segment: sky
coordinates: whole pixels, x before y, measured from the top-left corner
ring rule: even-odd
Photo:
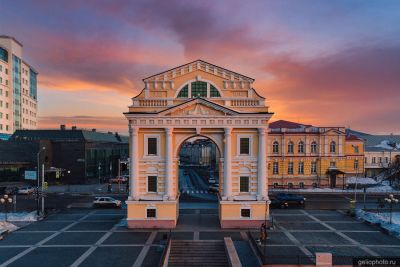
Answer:
[[[12,36],[24,44],[23,56],[38,72],[39,128],[57,128],[60,124],[75,125],[81,128],[94,128],[105,131],[127,132],[127,122],[121,113],[127,111],[133,97],[144,87],[141,79],[197,59],[201,59],[255,79],[254,88],[266,98],[267,104],[274,113],[273,120],[282,119],[320,126],[345,126],[355,130],[380,134],[400,133],[400,1],[396,0],[259,0],[224,0],[179,1],[151,0],[135,1],[87,0],[83,1],[67,0],[0,0],[0,34]]]

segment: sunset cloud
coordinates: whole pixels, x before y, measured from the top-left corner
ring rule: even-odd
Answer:
[[[150,0],[136,1],[110,1],[102,0],[74,1],[7,1],[6,7],[0,18],[1,33],[14,36],[24,44],[24,56],[39,72],[39,104],[40,128],[56,127],[60,124],[80,124],[84,127],[123,131],[126,126],[122,112],[126,111],[131,98],[143,88],[142,78],[199,58],[254,78],[256,90],[265,96],[275,119],[284,119],[319,125],[350,126],[355,129],[380,133],[400,132],[400,124],[397,117],[400,94],[400,41],[397,37],[400,33],[400,3],[394,0],[372,1],[315,1],[309,0],[287,1],[177,1]]]

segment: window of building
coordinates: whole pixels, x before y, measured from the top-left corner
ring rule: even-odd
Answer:
[[[316,152],[317,154],[317,144],[314,140],[311,144],[311,153],[315,154]]]
[[[389,162],[389,158],[387,157],[385,157],[385,163],[388,163]]]
[[[157,155],[157,138],[148,138],[148,155]]]
[[[152,193],[156,193],[157,191],[157,176],[148,176],[148,180],[147,185],[148,189],[147,191]]]
[[[249,155],[250,153],[250,138],[240,138],[240,155]]]
[[[299,162],[298,167],[298,174],[304,174],[304,162]]]
[[[316,174],[317,172],[317,164],[314,160],[312,163],[311,161],[311,174]]]
[[[0,47],[0,59],[6,62],[8,62],[8,51],[5,49]]]
[[[207,83],[205,82],[200,81],[196,81],[191,83],[191,88],[192,98],[199,97],[207,97]]]
[[[273,144],[273,153],[279,153],[279,143],[276,141],[274,141]]]
[[[250,209],[246,208],[242,208],[241,211],[241,217],[244,218],[249,218],[251,217],[251,213]]]
[[[368,162],[367,157],[364,158],[364,159],[365,164],[366,163]]]
[[[335,161],[331,161],[330,163],[330,167],[335,168],[336,166],[336,162]]]
[[[154,208],[147,208],[146,211],[146,217],[149,218],[156,218],[156,209]]]
[[[353,146],[354,150],[354,153],[358,154],[359,152],[359,146]]]
[[[218,90],[212,85],[210,85],[210,97],[220,97],[220,94]]]
[[[292,141],[291,140],[288,144],[288,153],[294,153],[294,145]]]
[[[330,144],[330,153],[336,153],[336,144],[333,140]]]
[[[318,187],[317,183],[313,182],[315,183],[312,183],[312,186],[313,188],[317,188]]]
[[[302,141],[300,141],[298,145],[298,153],[304,153],[304,142]]]
[[[375,164],[376,162],[376,158],[374,157],[372,157],[372,163]]]
[[[188,85],[185,85],[181,90],[178,95],[177,97],[180,98],[188,98]]]
[[[276,188],[280,185],[276,182],[274,182],[273,185],[274,188]]]
[[[279,162],[273,162],[273,174],[279,174]]]
[[[0,124],[0,130],[3,130],[3,126],[4,125]]]
[[[293,183],[291,182],[288,183],[288,188],[291,189],[293,188]]]
[[[354,169],[357,170],[358,170],[359,166],[359,164],[358,159],[355,159],[354,162]]]
[[[240,192],[249,192],[249,177],[247,176],[240,176]]]
[[[293,174],[293,162],[289,162],[288,165],[288,174]]]
[[[382,163],[382,157],[378,157],[378,162],[381,163]]]
[[[300,182],[299,185],[300,188],[303,189],[304,189],[304,182]]]

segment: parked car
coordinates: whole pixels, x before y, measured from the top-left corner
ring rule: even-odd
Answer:
[[[214,185],[210,185],[208,188],[209,191],[214,192],[219,192],[219,184],[212,184]]]
[[[126,183],[128,180],[128,178],[124,176],[122,176],[120,177],[111,178],[110,181],[109,179],[110,183]]]
[[[300,195],[284,193],[279,193],[278,195],[277,193],[276,199],[280,201],[285,202],[289,204],[297,204],[304,205],[305,203],[306,198],[304,196]]]
[[[271,202],[270,207],[275,208],[287,208],[289,206],[287,202],[280,200],[276,198],[271,198]]]
[[[122,202],[111,197],[96,197],[94,201],[93,202],[93,206],[96,207],[108,207],[121,208]]]
[[[11,187],[7,187],[4,191],[5,194],[12,195],[18,194],[19,188],[14,186],[9,186]]]
[[[31,186],[26,186],[22,187],[18,188],[18,189],[17,193],[20,194],[28,195],[34,193],[35,189]]]

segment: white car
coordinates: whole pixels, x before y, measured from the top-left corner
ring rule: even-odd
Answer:
[[[93,206],[96,207],[108,207],[121,208],[122,202],[111,197],[96,197],[94,201],[93,202]]]
[[[28,195],[34,193],[35,189],[32,187],[30,186],[27,186],[19,188],[17,192],[19,193],[17,194],[21,194]]]
[[[214,184],[218,182],[215,180],[216,179],[212,177],[208,179],[208,183],[210,184]]]

